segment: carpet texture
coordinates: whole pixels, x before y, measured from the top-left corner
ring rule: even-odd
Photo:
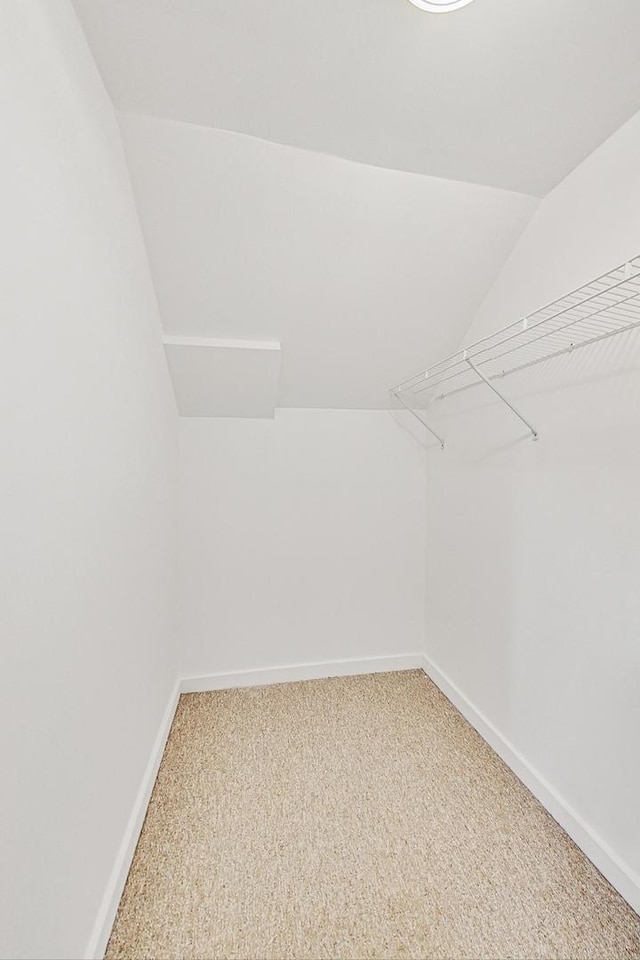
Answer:
[[[640,959],[639,919],[555,822],[425,675],[418,670],[185,695],[181,699],[107,951],[107,958],[282,960],[372,960],[376,958],[524,958]]]

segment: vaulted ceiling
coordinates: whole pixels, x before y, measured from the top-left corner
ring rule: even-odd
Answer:
[[[426,14],[402,0],[72,0],[117,110],[165,329],[169,335],[275,341],[282,345],[281,381],[275,402],[282,406],[384,407],[387,387],[456,345],[536,206],[536,202],[640,107],[639,0],[479,0],[447,16]]]
[[[527,222],[536,202],[529,197],[493,189],[355,164],[318,154],[205,128],[122,115],[121,128],[165,329],[171,335],[280,341],[283,350],[278,406],[367,408],[387,406],[387,389],[404,377],[424,355],[449,350],[462,335],[488,287]]]
[[[639,0],[479,0],[452,14],[433,16],[403,0],[73,0],[116,108],[228,130],[390,168],[489,185],[542,196],[640,107]]]

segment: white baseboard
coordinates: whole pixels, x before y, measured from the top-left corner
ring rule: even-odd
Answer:
[[[468,699],[465,694],[425,655],[423,666],[425,672],[466,719],[526,786],[611,884],[624,898],[636,912],[640,912],[640,876],[625,863],[621,859],[597,833],[568,803],[555,789]]]
[[[176,681],[160,725],[142,781],[115,862],[84,956],[86,960],[102,960],[105,951],[142,827],[153,788],[180,695],[180,683]]]
[[[102,960],[124,888],[178,702],[181,693],[271,684],[299,680],[424,668],[424,659],[421,653],[403,655],[290,665],[273,668],[187,677],[176,682],[160,725],[133,809],[84,956],[86,960]]]
[[[294,681],[395,671],[420,668],[427,674],[468,721],[521,780],[609,881],[636,911],[640,912],[640,877],[631,870],[475,706],[471,703],[457,686],[427,657],[420,653],[409,653],[400,655],[288,665],[279,667],[187,677],[176,682],[163,717],[147,766],[85,954],[86,960],[102,960],[131,863],[178,701],[180,693],[264,685]]]
[[[363,659],[358,658],[333,661],[286,665],[278,667],[186,677],[181,680],[180,691],[184,693],[253,686],[259,686],[294,681],[415,669],[423,669],[425,659],[421,653],[409,653],[400,655],[385,656]]]

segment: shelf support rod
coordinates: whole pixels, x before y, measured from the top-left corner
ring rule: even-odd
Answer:
[[[529,423],[511,403],[477,367],[467,356],[465,350],[463,358],[469,366],[476,374],[511,410],[527,427],[531,433],[534,441],[538,439],[539,435],[535,428]]]
[[[406,403],[399,393],[394,390],[392,394],[399,402],[414,418],[418,420],[423,427],[439,442],[441,449],[444,449],[445,443],[444,438],[440,437],[425,421],[415,410]]]

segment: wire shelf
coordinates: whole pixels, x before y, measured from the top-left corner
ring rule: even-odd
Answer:
[[[411,412],[420,409],[425,410],[431,403],[483,384],[488,385],[520,418],[524,419],[497,389],[494,382],[544,362],[633,329],[640,326],[640,255],[494,333],[480,339],[429,367],[395,387],[390,393]],[[525,421],[535,439],[538,433]],[[424,426],[431,428],[419,417]],[[442,439],[434,433],[443,446]]]

